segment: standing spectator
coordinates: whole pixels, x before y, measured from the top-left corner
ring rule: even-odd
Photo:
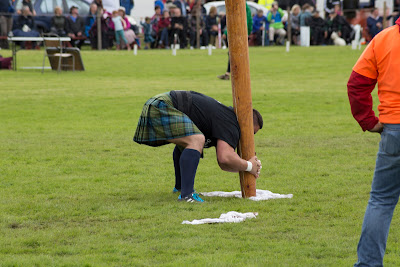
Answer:
[[[341,8],[341,0],[325,0],[324,6],[325,16],[326,17],[330,16],[328,15],[335,11],[334,9],[335,5],[339,5]]]
[[[12,15],[15,11],[13,6],[11,0],[0,0],[0,36],[7,36],[12,29],[13,21]],[[0,45],[1,48],[5,48],[7,49],[9,45],[7,40],[1,40]]]
[[[83,39],[77,40],[73,38],[80,37],[84,37],[85,25],[84,18],[80,17],[78,11],[78,7],[74,6],[73,5],[70,9],[70,15],[67,19],[66,28],[68,36],[71,37],[71,42],[73,46],[77,46],[80,49],[84,41]]]
[[[188,13],[189,6],[185,0],[177,0],[172,3],[175,5],[179,10],[180,8],[181,16],[186,17],[187,17]]]
[[[94,0],[92,3],[97,5],[97,9],[99,9],[99,8],[103,10],[104,11],[102,0]]]
[[[97,15],[97,5],[93,3],[90,6],[90,8],[88,16],[86,17],[85,28],[85,34],[88,38],[89,36],[89,31],[92,27],[96,21]]]
[[[181,10],[178,8],[174,8],[173,11],[173,15],[171,19],[171,25],[170,40],[170,44],[174,44],[174,36],[176,33],[179,38],[180,48],[184,49],[187,45],[187,33],[188,25],[187,18],[181,15]]]
[[[353,69],[347,85],[350,104],[352,114],[363,130],[375,133],[380,133],[381,139],[377,156],[375,170],[371,187],[370,195],[364,218],[360,237],[357,249],[358,261],[354,266],[383,266],[383,262],[389,230],[394,211],[399,199],[400,191],[400,115],[398,107],[400,102],[399,92],[400,88],[400,58],[399,54],[400,34],[400,20],[397,20],[395,25],[375,36],[359,58]],[[379,118],[375,116],[371,94],[375,87],[378,83],[379,113]]]
[[[128,18],[126,15],[126,11],[124,7],[120,6],[118,10],[118,12],[121,17],[125,22],[124,27],[124,35],[127,40],[128,44],[126,45],[133,45],[134,41],[135,43],[136,35],[132,28]]]
[[[310,16],[308,24],[310,27],[310,40],[311,45],[321,45],[324,43],[324,39],[325,21],[320,17],[319,12],[318,10],[314,10],[311,17]]]
[[[371,39],[373,39],[377,33],[378,34],[383,28],[383,17],[379,16],[379,10],[376,8],[374,8],[371,14],[372,15],[367,18],[367,25],[369,33],[371,37]]]
[[[262,43],[262,39],[263,33],[265,30],[266,29],[269,28],[269,23],[267,19],[263,14],[263,9],[262,11],[261,9],[257,11],[257,15],[253,17],[253,29],[252,33],[256,35],[256,45],[260,46]],[[265,29],[264,27],[264,22],[265,24]]]
[[[279,44],[283,44],[284,37],[286,36],[286,31],[284,30],[284,26],[282,22],[282,17],[283,19],[284,14],[281,8],[279,8],[278,3],[277,1],[273,2],[270,10],[267,15],[267,19],[270,24],[269,29],[269,36],[270,44],[273,44],[275,35],[277,35],[277,43]]]
[[[28,6],[23,6],[21,12],[21,13],[18,17],[14,26],[13,35],[17,37],[40,37],[39,33],[36,29],[36,27],[35,23]],[[25,48],[25,42],[21,42],[21,48]],[[33,42],[33,47],[36,47],[36,42]]]
[[[292,43],[298,45],[300,40],[299,38],[300,34],[300,6],[296,4],[292,6],[290,19],[291,27],[291,35]]]
[[[167,50],[169,47],[169,32],[171,28],[171,19],[167,10],[164,10],[163,15],[163,16],[158,23],[158,32],[160,37],[158,38],[159,40],[159,46],[164,46]]]
[[[126,23],[118,13],[118,11],[114,10],[112,14],[112,20],[114,24],[115,33],[116,45],[116,49],[119,50],[121,49],[121,40],[124,42],[127,47],[128,50],[130,50],[130,47],[126,38],[125,39],[124,30],[125,26],[126,28]]]
[[[134,1],[132,0],[120,0],[120,6],[125,8],[125,13],[129,16],[131,13],[131,11],[134,7]]]
[[[312,15],[312,13],[314,9],[311,5],[307,4],[304,4],[302,7],[302,13],[300,15],[300,27],[305,26],[309,26],[308,23],[308,22]]]
[[[275,0],[258,0],[258,4],[263,6],[269,10],[270,10],[274,1]]]
[[[148,17],[146,17],[144,23],[142,20],[141,24],[143,27],[144,35],[145,49],[149,49],[152,43],[155,41],[152,35],[151,23],[151,19]]]
[[[29,7],[30,15],[32,16],[36,16],[36,12],[33,7],[32,2],[31,0],[23,0],[22,2],[22,6],[27,6]]]
[[[66,31],[66,19],[63,15],[63,11],[62,11],[61,7],[57,6],[54,10],[55,17],[54,15],[51,19],[51,33],[53,33],[59,36],[66,36],[67,32]]]
[[[213,5],[210,9],[209,14],[210,15],[206,16],[206,29],[209,37],[210,43],[212,46],[216,46],[216,37],[218,36],[218,32],[217,13],[217,8],[214,6]]]
[[[190,25],[190,43],[191,49],[196,46],[197,36],[197,4],[195,3],[191,12]],[[200,12],[199,24],[200,38],[200,46],[207,46],[208,44],[209,39],[208,38],[208,34],[205,28],[205,23],[203,17]]]

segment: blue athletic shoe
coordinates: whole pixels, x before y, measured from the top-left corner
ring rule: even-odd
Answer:
[[[199,194],[193,193],[192,194],[186,197],[182,198],[180,194],[177,201],[184,201],[194,203],[192,202],[197,203],[202,203],[205,201],[199,197]]]
[[[174,187],[173,191],[171,192],[173,193],[177,193],[181,191],[182,190],[179,190]]]

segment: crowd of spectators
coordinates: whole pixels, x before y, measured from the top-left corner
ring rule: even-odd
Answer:
[[[71,44],[80,48],[86,41],[96,50],[98,43],[98,30],[97,23],[100,22],[102,49],[112,48],[115,44],[117,49],[131,49],[135,43],[145,49],[164,48],[169,49],[172,44],[179,43],[180,48],[195,48],[198,44],[202,49],[209,45],[216,47],[221,33],[223,43],[227,44],[226,35],[226,17],[224,13],[217,13],[217,8],[213,5],[207,13],[202,3],[198,4],[198,0],[155,0],[155,12],[153,16],[142,18],[136,23],[132,23],[132,19],[128,16],[133,7],[133,0],[120,0],[121,6],[116,10],[109,11],[103,9],[102,0],[94,0],[90,5],[89,13],[85,16],[79,15],[78,7],[72,6],[66,16],[61,7],[55,7],[49,32],[59,36],[68,36],[72,38]],[[310,29],[310,45],[334,45],[333,37],[338,38],[349,44],[354,37],[353,28],[343,15],[340,2],[336,0],[326,0],[323,9],[325,13],[325,20],[321,17],[314,0],[295,0],[287,1],[257,0],[258,4],[264,6],[269,11],[265,14],[261,9],[254,15],[252,22],[252,31],[249,37],[250,45],[283,45],[288,38],[296,45],[300,44],[300,28],[307,25]],[[23,0],[22,9],[17,11],[18,16],[13,23],[10,17],[3,14],[15,12],[10,0],[0,0],[0,12],[1,35],[8,35],[11,30],[14,36],[37,36],[41,34],[36,27],[34,18],[36,14],[32,6],[31,0]],[[383,22],[378,9],[373,9],[367,21],[369,34],[372,38],[383,29]],[[285,11],[289,2],[290,16]],[[142,45],[139,38],[143,33]]]

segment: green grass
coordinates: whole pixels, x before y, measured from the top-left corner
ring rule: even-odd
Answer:
[[[214,51],[210,58],[205,51],[178,51],[178,56],[172,57],[169,51],[140,51],[137,57],[125,51],[84,51],[82,55],[87,71],[58,74],[49,70],[42,74],[36,70],[0,71],[0,266],[144,266],[155,265],[178,266],[351,266],[356,260],[356,248],[370,188],[379,139],[378,135],[363,133],[352,117],[348,103],[346,84],[352,68],[361,52],[348,48],[323,47],[303,48],[295,47],[287,54],[282,47],[269,48],[251,48],[250,53],[253,105],[263,114],[265,126],[255,137],[257,155],[263,163],[262,175],[257,182],[257,188],[285,194],[293,192],[294,198],[259,202],[239,199],[207,198],[203,205],[179,203],[171,192],[174,182],[171,145],[155,149],[138,145],[132,139],[142,106],[149,97],[170,90],[195,90],[211,96],[228,105],[232,102],[230,82],[217,80],[216,76],[226,70],[227,51]],[[240,188],[238,174],[220,171],[216,162],[215,149],[207,149],[198,169],[195,187],[198,191],[234,191]],[[202,225],[197,226],[181,225],[182,221],[218,216],[232,210],[242,212],[259,211],[259,217],[239,224]],[[385,258],[385,266],[399,266],[399,216],[395,212]],[[18,66],[40,66],[43,55],[41,51],[19,51]],[[2,56],[10,56],[10,51],[1,50]]]

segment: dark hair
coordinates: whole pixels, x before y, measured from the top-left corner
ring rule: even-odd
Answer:
[[[157,5],[155,6],[155,10],[160,9],[161,9],[161,7]]]
[[[78,9],[79,8],[75,6],[71,6],[70,9],[70,14],[72,14],[72,10],[74,9]]]
[[[255,109],[253,109],[253,123],[255,123],[256,122],[259,126],[261,130],[263,126],[263,119],[260,113],[260,112]]]

